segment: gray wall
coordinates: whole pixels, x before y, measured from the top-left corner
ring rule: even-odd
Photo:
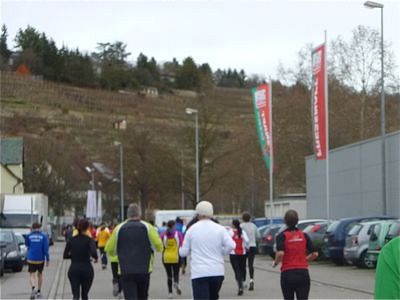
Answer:
[[[330,212],[331,218],[337,218],[362,215],[382,215],[382,171],[381,142],[380,137],[336,149],[330,151]],[[307,218],[326,217],[326,196],[325,161],[316,161],[314,156],[308,156],[306,160],[307,211]],[[400,218],[400,194],[399,190],[400,180],[400,131],[386,135],[386,151],[387,191],[388,215]]]

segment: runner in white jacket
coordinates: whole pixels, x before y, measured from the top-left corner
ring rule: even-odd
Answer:
[[[219,298],[219,293],[224,277],[224,255],[230,253],[235,247],[235,243],[227,231],[224,227],[214,222],[210,219],[213,214],[213,207],[211,203],[206,201],[200,201],[196,207],[196,211],[199,217],[199,221],[190,227],[186,233],[183,244],[179,252],[181,257],[191,256],[191,272],[193,296],[194,299],[208,299],[215,300]]]

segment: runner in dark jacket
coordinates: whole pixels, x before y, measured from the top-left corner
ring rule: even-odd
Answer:
[[[64,259],[71,259],[71,264],[68,271],[68,275],[73,295],[73,299],[88,299],[88,294],[92,284],[94,276],[94,271],[90,259],[93,258],[97,263],[98,257],[94,240],[85,234],[89,227],[89,222],[83,218],[78,224],[78,234],[69,240],[65,248],[63,255]]]
[[[121,272],[121,279],[122,287],[125,299],[147,299],[150,280],[150,274],[153,269],[153,263],[154,257],[152,248],[159,252],[163,251],[163,244],[155,228],[151,225],[141,220],[141,215],[140,208],[136,203],[129,205],[127,213],[128,219],[119,225],[113,232],[109,241],[109,253],[112,255],[117,255],[119,260]]]

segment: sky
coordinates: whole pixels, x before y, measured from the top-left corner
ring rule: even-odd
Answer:
[[[267,77],[276,75],[277,67],[280,63],[287,67],[294,67],[297,57],[297,52],[307,44],[319,45],[324,41],[324,30],[327,30],[328,41],[339,36],[349,40],[353,29],[360,24],[380,30],[380,9],[368,9],[363,6],[364,0],[331,1],[327,0],[313,1],[267,1],[219,0],[121,1],[75,0],[65,1],[53,0],[49,1],[1,0],[1,22],[7,25],[9,33],[9,45],[14,46],[13,39],[18,29],[30,25],[54,39],[59,48],[63,45],[89,52],[95,51],[98,42],[113,42],[119,40],[127,44],[130,55],[129,60],[134,61],[140,52],[150,57],[154,56],[158,62],[170,61],[174,57],[181,61],[189,55],[199,64],[208,62],[213,70],[229,68],[244,69],[247,74],[257,74]],[[400,0],[377,0],[384,4],[384,39],[391,41],[398,65],[400,54]]]

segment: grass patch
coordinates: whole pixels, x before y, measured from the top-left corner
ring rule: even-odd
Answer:
[[[25,105],[26,103],[26,101],[21,98],[15,97],[2,97],[1,100],[1,104],[8,104],[21,105]]]

